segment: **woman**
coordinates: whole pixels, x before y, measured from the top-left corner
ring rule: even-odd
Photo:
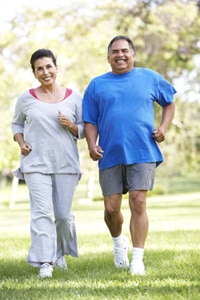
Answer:
[[[33,266],[40,267],[40,278],[52,277],[53,266],[59,267],[67,269],[67,265],[65,260],[64,255],[78,256],[76,231],[72,209],[72,201],[76,186],[81,175],[77,143],[77,138],[84,138],[84,127],[82,119],[82,99],[80,95],[70,89],[61,86],[56,83],[58,69],[55,57],[51,50],[45,49],[40,49],[32,54],[30,61],[33,73],[40,84],[37,88],[27,90],[20,95],[17,101],[12,125],[12,129],[14,140],[18,142],[21,153],[20,167],[15,174],[17,176],[23,175],[29,190],[30,200],[31,226],[31,234],[32,242],[27,258],[27,262]],[[54,212],[55,222],[51,219]]]

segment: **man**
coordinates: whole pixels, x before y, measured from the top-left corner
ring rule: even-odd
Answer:
[[[122,235],[123,216],[121,212],[122,195],[129,192],[129,205],[131,213],[130,230],[133,248],[130,270],[132,275],[145,275],[145,268],[143,262],[144,247],[148,231],[148,218],[146,210],[146,197],[147,191],[153,188],[156,167],[162,162],[163,158],[157,143],[164,141],[166,132],[173,118],[175,109],[173,101],[173,96],[176,92],[173,86],[155,71],[148,69],[134,67],[135,55],[135,49],[131,39],[125,36],[115,36],[108,45],[108,61],[112,71],[92,79],[85,91],[83,102],[83,117],[85,124],[85,133],[90,156],[94,161],[99,160],[99,176],[100,184],[104,198],[105,214],[104,218],[113,240],[114,246],[114,263],[116,267],[129,267],[128,251],[129,247],[129,239]],[[161,122],[157,129],[154,128],[154,105],[156,101],[162,108],[162,117]]]

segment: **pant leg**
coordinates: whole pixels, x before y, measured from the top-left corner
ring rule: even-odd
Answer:
[[[75,222],[74,217],[72,210],[72,203],[74,194],[79,178],[79,174],[54,174],[53,177],[53,194],[54,212],[55,220],[57,235],[57,257],[65,255],[70,255],[78,258],[78,253],[77,238]]]
[[[38,173],[25,173],[25,180],[29,190],[30,198],[30,206],[31,222],[30,226],[31,236],[31,246],[28,255],[27,260],[31,265],[36,266],[40,266],[40,262],[49,262],[54,263],[56,258],[57,245],[56,244],[56,230],[55,225],[52,218],[53,211],[52,194],[52,176]]]

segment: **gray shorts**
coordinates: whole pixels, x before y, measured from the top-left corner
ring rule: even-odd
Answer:
[[[114,166],[114,167],[102,170],[99,171],[99,180],[103,195],[106,196],[121,193],[125,194],[129,191],[138,190],[153,190],[154,181],[155,177],[156,163],[140,163],[142,164],[120,165]]]

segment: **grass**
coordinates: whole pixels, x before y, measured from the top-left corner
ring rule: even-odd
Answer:
[[[38,275],[38,269],[30,266],[25,262],[30,243],[29,228],[29,206],[27,200],[27,191],[20,187],[19,191],[20,199],[11,210],[5,201],[0,203],[0,300],[32,300],[39,299],[44,300],[83,299],[87,300],[98,299],[105,300],[109,299],[160,300],[200,300],[200,223],[199,219],[200,213],[200,193],[169,195],[148,198],[148,211],[150,222],[149,234],[147,240],[144,260],[146,267],[146,277],[137,276],[131,277],[128,271],[116,269],[113,265],[112,243],[103,219],[103,203],[99,201],[92,203],[83,199],[79,202],[76,198],[74,205],[74,212],[76,219],[79,247],[79,258],[67,257],[68,271],[54,270],[53,278],[41,280]],[[124,233],[130,237],[128,230],[130,214],[127,201],[124,199],[122,208],[124,216]],[[128,254],[131,260],[131,249]]]
[[[129,272],[115,269],[113,265],[113,257],[110,250],[112,246],[107,235],[99,234],[91,239],[90,235],[80,236],[80,258],[76,259],[72,258],[67,258],[69,269],[67,272],[58,270],[54,270],[54,275],[52,279],[46,279],[42,280],[38,278],[38,269],[30,267],[24,262],[24,258],[28,249],[29,239],[26,237],[20,237],[14,240],[6,238],[1,240],[2,246],[1,251],[7,253],[2,256],[0,261],[1,287],[0,293],[1,299],[27,299],[131,299],[183,299],[192,300],[199,299],[200,294],[199,273],[199,249],[195,249],[194,242],[198,236],[198,232],[189,232],[185,233],[177,231],[163,234],[162,232],[150,233],[150,240],[154,240],[155,249],[148,245],[145,257],[145,262],[147,266],[147,275],[144,277],[130,277]],[[176,243],[172,243],[175,239]]]
[[[98,258],[96,254],[86,253],[83,258],[79,258],[80,261],[68,259],[69,270],[66,272],[55,270],[53,279],[38,280],[38,271],[24,264],[22,259],[12,259],[4,261],[4,268],[0,271],[5,273],[1,281],[1,299],[61,299],[160,299],[199,299],[199,284],[198,277],[199,271],[197,263],[197,256],[191,251],[184,251],[180,253],[174,250],[150,251],[148,253],[148,258],[146,262],[149,262],[148,267],[150,273],[143,277],[130,278],[128,271],[116,270],[113,266],[112,258],[109,252],[104,251],[103,253],[98,252]],[[185,259],[190,260],[191,253],[193,256],[193,261],[194,265],[185,262]],[[188,274],[188,269],[193,272]],[[94,242],[94,250],[97,249]],[[27,241],[24,241],[26,246]]]

